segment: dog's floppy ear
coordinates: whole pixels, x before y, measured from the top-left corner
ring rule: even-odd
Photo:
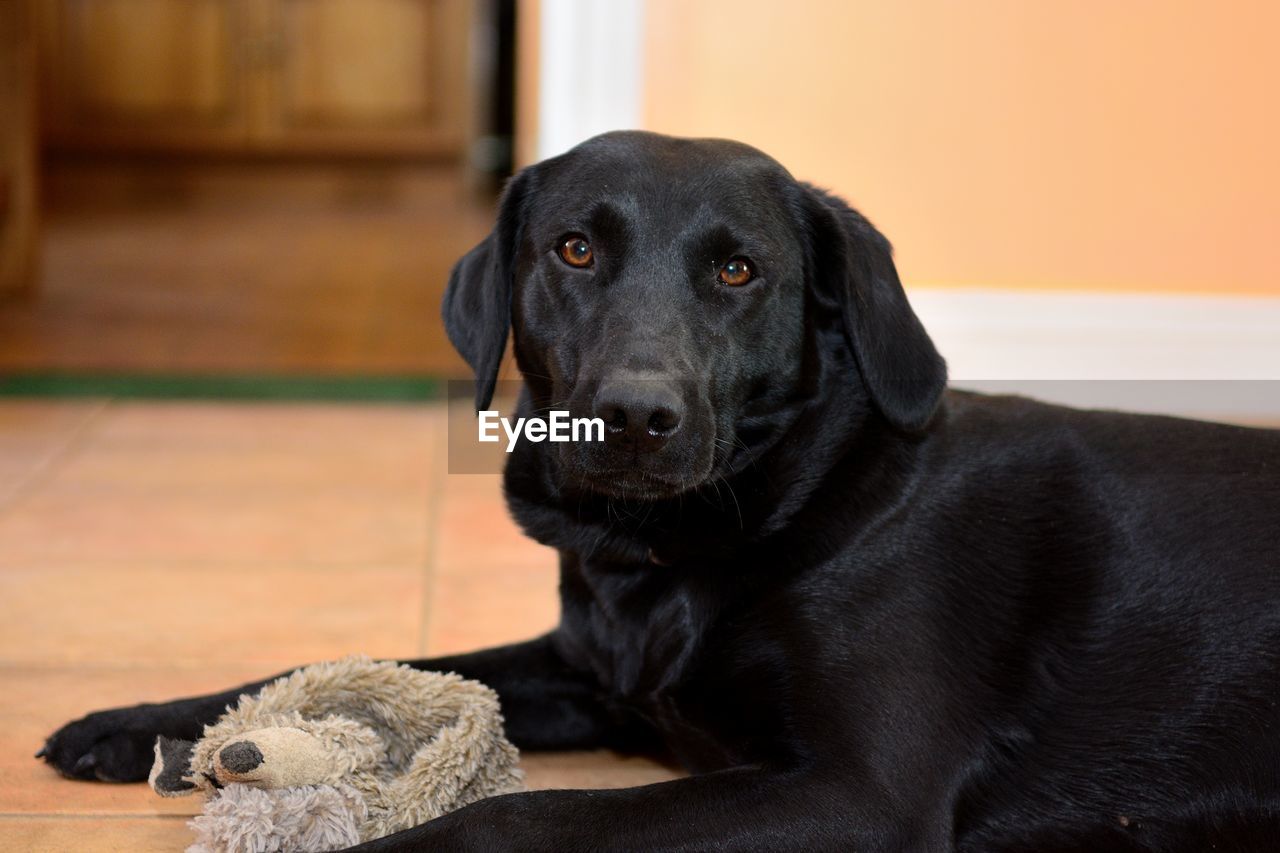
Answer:
[[[842,316],[845,333],[875,407],[894,427],[911,432],[923,429],[933,416],[946,385],[946,365],[909,304],[893,262],[891,244],[869,221],[839,198],[802,183],[819,289],[826,301],[834,300]]]
[[[490,235],[460,259],[452,270],[443,302],[443,319],[449,340],[475,372],[477,411],[486,408],[493,397],[500,365],[505,351],[510,323],[515,256],[521,235],[524,209],[531,177],[530,171],[526,169],[511,180],[502,194],[496,224]]]

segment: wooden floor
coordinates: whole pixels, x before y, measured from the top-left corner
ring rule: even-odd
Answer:
[[[437,407],[0,400],[0,809],[0,851],[176,851],[190,841],[184,819],[199,806],[195,799],[161,800],[144,785],[108,785],[64,780],[31,756],[54,727],[91,709],[219,689],[299,663],[356,653],[405,658],[456,651],[534,636],[557,619],[553,554],[524,538],[506,517],[495,476],[446,474],[444,411]],[[632,785],[671,777],[669,768],[603,753],[525,757],[531,787]]]
[[[440,300],[452,263],[486,233],[492,223],[492,202],[465,187],[452,172],[423,167],[342,165],[318,166],[63,163],[51,170],[47,184],[41,274],[33,296],[0,300],[0,374],[7,370],[120,372],[365,374],[456,371],[461,364],[446,341],[439,318]]]

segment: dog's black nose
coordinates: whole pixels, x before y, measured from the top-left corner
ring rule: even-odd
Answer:
[[[593,414],[604,421],[606,441],[615,445],[636,447],[642,452],[653,452],[661,448],[679,429],[684,411],[682,400],[676,389],[660,381],[642,380],[631,382],[611,381],[600,384],[594,399]]]
[[[256,745],[248,741],[237,741],[222,748],[219,754],[219,758],[222,765],[227,771],[237,774],[247,773],[258,767],[263,761],[263,755]]]

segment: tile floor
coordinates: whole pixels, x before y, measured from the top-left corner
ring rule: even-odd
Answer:
[[[397,658],[446,653],[533,636],[554,623],[557,613],[553,554],[523,538],[504,512],[495,476],[451,476],[446,473],[444,411],[437,407],[0,400],[0,830],[1,851],[175,851],[184,848],[195,800],[161,800],[144,785],[105,785],[65,781],[31,756],[49,730],[91,709],[220,689],[291,665],[356,652]],[[630,786],[671,777],[673,771],[650,762],[601,752],[526,757],[531,787]]]

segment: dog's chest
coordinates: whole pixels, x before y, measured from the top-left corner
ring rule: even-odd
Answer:
[[[726,715],[720,706],[735,690],[732,667],[708,666],[707,661],[722,661],[726,658],[720,624],[726,615],[718,608],[723,596],[700,590],[697,581],[672,576],[676,567],[655,567],[650,574],[593,573],[589,568],[579,576],[580,584],[569,582],[562,585],[564,615],[561,631],[566,632],[577,653],[616,698],[650,721],[663,735],[668,744],[686,766],[709,769],[734,764],[744,759],[739,739],[716,722],[732,718],[736,727],[753,705],[736,704],[737,711]]]
[[[675,576],[665,567],[654,567],[654,572],[619,571],[612,567],[598,568],[585,565],[562,585],[563,629],[572,633],[574,644],[603,683],[617,696],[633,701],[668,694],[683,680],[713,615],[693,584]]]

